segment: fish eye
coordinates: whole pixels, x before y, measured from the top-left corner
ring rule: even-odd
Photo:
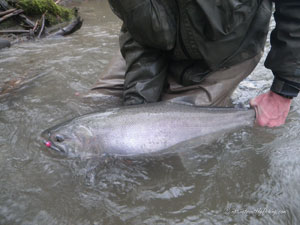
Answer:
[[[64,140],[63,136],[59,135],[56,135],[55,138],[56,141],[59,142],[63,142]]]

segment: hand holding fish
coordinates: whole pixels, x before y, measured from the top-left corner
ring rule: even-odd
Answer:
[[[268,92],[260,95],[250,101],[250,105],[255,109],[256,113],[256,122],[259,126],[276,127],[280,126],[284,124],[288,114],[290,110],[290,107],[292,99],[289,99],[281,96],[271,91]]]

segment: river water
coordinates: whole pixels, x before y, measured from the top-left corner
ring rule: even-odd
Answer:
[[[92,105],[81,100],[77,93],[87,92],[118,48],[118,31],[121,23],[111,12],[105,1],[89,0],[80,5],[81,14],[85,20],[82,29],[73,35],[65,38],[45,39],[35,42],[20,43],[0,52],[0,77],[2,81],[12,77],[39,76],[31,82],[0,101],[0,224],[183,224],[300,224],[300,163],[298,135],[300,131],[300,110],[299,99],[295,99],[286,125],[275,129],[258,128],[244,129],[221,138],[214,144],[188,149],[185,158],[180,158],[176,155],[155,158],[125,159],[109,158],[85,159],[59,157],[49,154],[41,142],[40,135],[43,130],[75,116],[107,107],[107,102],[100,105]],[[272,74],[264,68],[262,62],[251,76],[240,85],[233,96],[234,102],[247,104],[247,100],[268,89],[272,80]]]

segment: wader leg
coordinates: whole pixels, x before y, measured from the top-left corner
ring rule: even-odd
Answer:
[[[100,78],[95,85],[91,88],[90,95],[99,96],[99,97],[104,95],[113,96],[121,98],[123,98],[124,81],[126,68],[126,64],[119,50],[114,57],[112,59],[107,67],[106,71],[100,76]]]
[[[234,91],[241,81],[247,77],[255,68],[261,58],[261,54],[260,54],[252,58],[239,64],[208,74],[206,78],[198,84],[189,86],[183,86],[175,82],[172,76],[168,76],[169,87],[163,95],[162,100],[181,103],[188,103],[193,105],[202,106],[212,106],[227,107],[232,105],[230,97]]]
[[[207,75],[207,76],[200,84],[188,86],[183,86],[175,82],[172,76],[168,76],[169,88],[162,94],[162,100],[181,103],[187,103],[199,106],[215,106],[226,107],[231,106],[230,96],[242,80],[246,78],[254,69],[258,63],[262,55],[260,54],[246,61],[228,68],[217,71]],[[120,53],[118,53],[113,59],[105,73],[100,78],[100,79],[90,91],[94,94],[116,96],[122,98],[123,96],[123,88],[126,68],[125,67],[125,62]]]

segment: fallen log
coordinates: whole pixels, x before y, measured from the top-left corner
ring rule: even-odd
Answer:
[[[54,33],[49,35],[49,37],[58,36],[64,36],[69,35],[75,32],[80,29],[83,23],[83,20],[79,17],[78,17],[67,26]]]
[[[17,10],[14,8],[13,9],[5,10],[7,11],[0,12],[0,16],[4,16]]]
[[[41,36],[44,32],[45,28],[45,14],[43,14],[41,19],[42,21],[42,23],[40,31],[37,38],[41,38]]]
[[[23,23],[27,24],[30,28],[33,28],[35,24],[33,21],[32,21],[22,13],[17,16],[23,21]],[[3,10],[9,10],[14,9],[4,0],[0,0],[0,5]]]
[[[23,14],[20,14],[18,15],[25,24],[26,24],[31,28],[33,28],[35,25],[36,24],[32,21],[22,13]]]
[[[18,34],[27,33],[31,33],[31,31],[29,30],[0,30],[0,34],[7,34],[11,33]]]
[[[47,9],[46,11],[39,20],[33,22],[22,13],[27,11],[24,9],[17,9],[13,8],[14,5],[9,5],[7,0],[0,0],[0,11],[2,18],[0,15],[0,23],[5,20],[9,18],[14,16],[18,16],[17,19],[20,26],[24,27],[24,29],[14,29],[0,30],[0,34],[10,34],[10,36],[14,34],[21,34],[21,38],[23,42],[25,37],[30,39],[35,38],[41,39],[39,38],[43,37],[48,36],[48,37],[63,36],[69,35],[75,32],[81,28],[83,21],[78,15],[78,9],[73,9],[73,13],[75,16],[75,20],[71,21],[69,24],[65,25],[61,24],[58,26],[63,27],[58,30],[53,27],[48,28],[46,24],[46,17]],[[12,44],[18,43],[18,37],[16,40],[12,41]],[[59,3],[59,1],[56,2]]]
[[[83,23],[83,20],[79,17],[78,16],[75,20],[65,27],[49,35],[48,36],[48,37],[52,37],[63,36],[69,35],[75,32],[80,29]],[[38,24],[35,24],[34,29],[26,30],[0,30],[0,35],[3,34],[28,34],[31,36],[33,36],[37,29]],[[47,34],[45,23],[45,18],[43,15],[42,19],[42,23],[41,28],[37,37],[37,38],[41,38],[42,34],[45,33]]]
[[[6,15],[0,18],[0,23],[9,18],[20,14],[24,12],[24,10],[20,9],[19,10],[13,11],[13,12]]]

